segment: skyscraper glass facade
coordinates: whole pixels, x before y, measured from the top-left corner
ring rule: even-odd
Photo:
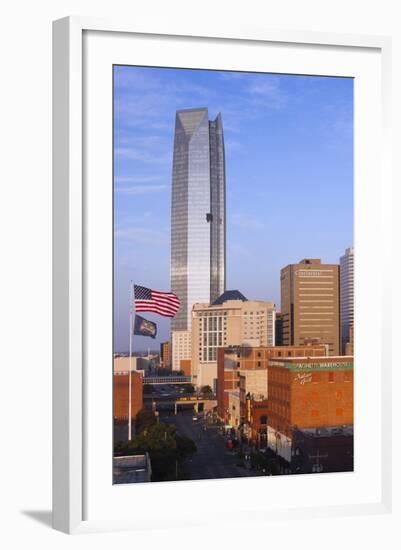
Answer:
[[[171,290],[178,295],[181,302],[180,310],[172,320],[171,330],[188,330],[191,326],[191,310],[194,303],[209,303],[225,291],[225,169],[224,140],[221,116],[209,122],[207,108],[177,110],[175,129],[172,182],[171,239]]]
[[[345,254],[340,259],[340,291],[341,299],[340,304],[341,326],[342,353],[345,353],[345,348],[347,343],[350,342],[350,329],[353,325],[354,319],[354,249],[351,247],[346,249]]]

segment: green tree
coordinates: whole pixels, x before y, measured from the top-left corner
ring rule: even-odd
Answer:
[[[184,392],[184,393],[193,394],[195,390],[194,386],[191,384],[183,384]]]
[[[197,450],[195,443],[189,438],[178,435],[174,426],[168,424],[160,423],[146,426],[129,442],[119,446],[118,449],[119,454],[140,454],[148,452],[150,456],[152,469],[152,481],[163,481],[176,479],[179,464],[186,458]]]
[[[139,434],[134,437],[127,445],[129,449],[133,449],[141,451],[151,451],[155,450],[157,451],[165,449],[176,449],[176,442],[175,438],[176,432],[175,427],[164,423],[154,424],[143,427]]]
[[[156,424],[157,422],[156,416],[154,412],[143,409],[137,413],[136,418],[136,432],[137,434],[141,433],[144,429],[148,428]]]

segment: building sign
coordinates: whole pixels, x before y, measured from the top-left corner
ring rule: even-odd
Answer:
[[[314,363],[285,363],[285,367],[292,371],[298,372],[319,371],[325,371],[334,369],[337,370],[353,370],[353,362],[324,362]]]
[[[295,273],[299,276],[302,277],[319,277],[321,276],[323,272],[319,270],[299,270]]]
[[[297,381],[302,385],[303,385],[307,383],[311,383],[312,381],[312,373],[305,372],[303,373],[297,373],[297,374],[294,378],[295,383]]]
[[[317,371],[340,370],[353,370],[353,361],[346,361],[342,362],[338,361],[328,362],[329,361],[319,362],[306,362],[298,363],[288,362],[270,361],[270,366],[275,367],[279,367],[286,368],[292,372],[306,372]]]

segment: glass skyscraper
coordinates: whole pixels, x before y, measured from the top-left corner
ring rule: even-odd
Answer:
[[[346,348],[346,344],[350,342],[351,338],[350,330],[352,329],[354,320],[354,249],[352,247],[346,249],[345,254],[340,259],[340,293],[341,299],[340,304],[341,326],[342,353],[345,353]]]
[[[209,303],[213,301],[225,291],[225,161],[223,127],[220,113],[214,121],[209,121],[208,108],[177,110],[176,115],[172,180],[171,235],[171,289],[179,298],[181,302],[180,310],[172,320],[171,331],[183,331],[191,329],[191,311],[194,303]]]

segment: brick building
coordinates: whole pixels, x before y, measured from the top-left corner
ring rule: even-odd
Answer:
[[[182,359],[180,362],[180,369],[184,374],[186,376],[191,376],[191,360],[189,359]]]
[[[326,348],[324,345],[311,345],[304,346],[275,346],[263,347],[236,346],[221,348],[218,349],[217,361],[217,369],[218,373],[217,384],[218,415],[225,420],[228,406],[228,391],[239,389],[241,384],[241,376],[248,378],[248,391],[243,381],[243,394],[250,392],[254,394],[256,398],[260,400],[268,398],[268,385],[267,370],[270,360],[276,358],[283,358],[295,356],[309,357],[326,355]],[[253,374],[248,371],[265,371],[258,374]],[[264,390],[259,387],[262,380],[264,380]],[[242,403],[244,403],[244,394],[242,397]]]
[[[129,402],[129,372],[119,372],[114,374],[113,392],[114,414],[114,419],[118,421],[127,420],[128,418]],[[143,390],[142,375],[140,372],[132,371],[131,390],[131,418],[135,418],[137,414],[143,407]]]
[[[294,430],[293,437],[293,448],[290,469],[291,473],[313,473],[330,472],[353,471],[353,425],[328,428]]]
[[[258,401],[249,398],[246,402],[246,415],[245,419],[246,425],[246,436],[255,443],[257,447],[262,448],[267,446],[268,411],[268,400],[266,399]]]
[[[269,362],[268,374],[269,379],[268,414],[268,446],[288,462],[291,462],[293,447],[294,432],[308,430],[312,433],[318,434],[323,427],[331,437],[346,426],[353,427],[353,357],[349,356],[325,357],[306,357],[277,358]]]
[[[170,341],[165,341],[167,342],[162,342],[160,345],[160,362],[162,367],[165,368],[170,368],[171,366],[171,348]]]

